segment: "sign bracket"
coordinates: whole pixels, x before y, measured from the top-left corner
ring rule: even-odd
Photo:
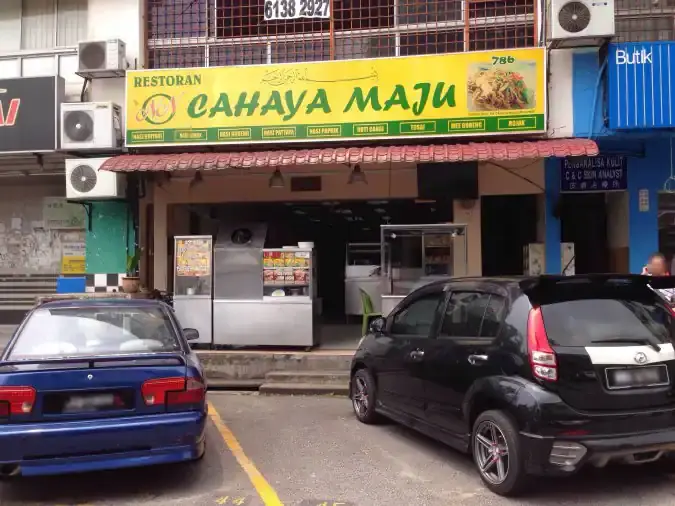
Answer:
[[[92,202],[83,202],[72,200],[66,200],[67,203],[77,204],[83,206],[87,217],[87,231],[90,232],[92,231]]]

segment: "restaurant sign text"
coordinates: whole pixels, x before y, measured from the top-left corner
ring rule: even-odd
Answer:
[[[271,65],[131,71],[127,76],[127,105],[126,141],[129,146],[175,145],[344,140],[352,138],[369,139],[499,134],[545,131],[545,49],[526,49],[378,59]]]

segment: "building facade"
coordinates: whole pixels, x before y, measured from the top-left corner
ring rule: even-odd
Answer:
[[[436,200],[447,209],[446,218],[468,224],[468,274],[521,272],[523,244],[544,244],[542,264],[547,272],[561,272],[565,243],[580,243],[581,239],[567,237],[561,217],[561,157],[595,155],[597,143],[607,155],[606,163],[626,167],[627,177],[607,181],[621,188],[605,199],[611,230],[612,268],[633,270],[648,249],[658,249],[656,229],[644,226],[656,207],[633,214],[645,192],[638,166],[646,159],[603,147],[613,142],[625,148],[627,144],[604,127],[607,91],[605,57],[596,48],[545,50],[545,5],[540,1],[373,0],[284,4],[274,1],[236,2],[228,0],[122,0],[113,4],[103,0],[11,0],[0,15],[3,33],[13,34],[0,42],[0,73],[3,77],[62,76],[64,84],[63,102],[112,102],[121,106],[124,126],[128,129],[126,154],[112,153],[104,169],[141,174],[142,188],[139,207],[120,201],[93,201],[85,213],[86,274],[104,276],[124,272],[126,258],[136,242],[143,248],[142,273],[146,286],[171,289],[171,237],[199,229],[196,206],[216,203],[325,202],[361,200]],[[200,133],[189,120],[171,129],[171,142],[142,142],[152,128],[134,135],[134,118],[147,119],[148,107],[129,98],[128,77],[97,78],[87,82],[77,75],[77,41],[119,39],[125,41],[129,75],[140,69],[155,77],[189,75],[191,68],[215,77],[207,96],[224,81],[242,79],[239,91],[247,91],[247,82],[260,68],[285,72],[311,62],[319,81],[366,68],[363,77],[391,86],[382,95],[380,108],[404,109],[395,81],[383,77],[401,72],[402,83],[414,87],[425,81],[423,60],[447,67],[447,81],[466,75],[469,66],[494,53],[497,65],[514,60],[514,54],[542,54],[542,63],[534,66],[536,104],[524,104],[527,114],[507,115],[519,121],[512,123],[467,110],[467,83],[455,83],[460,111],[447,116],[397,117],[396,129],[387,131],[377,118],[387,111],[375,110],[359,128],[370,135],[344,135],[345,122],[334,111],[317,125],[328,130],[306,129],[289,137],[283,122],[268,120],[287,105],[283,91],[279,105],[267,94],[258,98],[259,123],[234,122],[227,132]],[[617,41],[670,39],[672,15],[665,6],[617,2]],[[462,185],[446,179],[447,198],[425,198],[419,180],[420,166],[430,164],[447,173],[465,163],[473,173],[473,190],[452,193]],[[509,231],[524,219],[515,209],[527,215],[529,233],[517,238],[507,261],[493,260],[505,245],[497,239],[505,222]],[[307,191],[270,187],[268,180],[279,172],[288,179],[314,175],[322,178],[321,190]],[[92,157],[94,153],[56,149],[53,155],[27,158],[39,172],[48,159],[50,170],[61,172],[67,158]],[[30,181],[31,192],[40,187],[36,203],[46,196],[63,198],[65,190]],[[368,186],[349,185],[347,179],[356,166],[367,175]],[[662,161],[664,139],[656,139],[655,156]],[[63,251],[57,265],[55,249],[51,271],[63,271]],[[350,97],[351,84],[331,93]],[[36,212],[27,212],[23,224],[38,221]],[[581,162],[577,159],[566,168],[570,177]],[[590,268],[605,267],[593,259],[582,261]],[[276,138],[261,139],[266,128],[278,134]],[[150,86],[160,94],[171,86]],[[161,102],[151,102],[155,114],[161,110]],[[245,134],[250,126],[259,129],[248,138]],[[522,195],[518,204],[505,197]],[[8,167],[18,165],[14,158],[7,160]],[[370,86],[362,88],[367,102]],[[206,88],[194,86],[195,96]],[[568,185],[562,193],[576,193]],[[228,106],[236,109],[235,97]]]
[[[583,257],[581,271],[603,270],[639,273],[652,253],[662,251],[671,259],[674,252],[670,238],[673,220],[669,205],[672,188],[672,166],[670,102],[672,73],[669,53],[672,49],[674,7],[664,2],[616,2],[617,36],[607,47],[551,50],[551,70],[549,135],[554,136],[571,136],[596,139],[601,153],[594,164],[607,170],[585,167],[586,173],[596,179],[600,186],[591,189],[590,181],[580,180],[574,189],[564,179],[579,170],[565,170],[564,164],[549,159],[546,168],[546,178],[548,183],[547,258],[554,259],[559,242],[576,240],[582,250],[576,252]],[[570,228],[584,219],[568,209],[582,202],[595,215],[591,234],[576,238]],[[552,260],[547,265],[551,272],[559,272],[563,267]]]

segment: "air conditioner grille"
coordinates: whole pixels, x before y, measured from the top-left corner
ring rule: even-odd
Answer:
[[[78,165],[71,171],[70,180],[71,186],[80,193],[87,193],[93,190],[96,186],[98,177],[96,172],[90,165]]]
[[[79,54],[80,64],[81,68],[89,69],[93,70],[105,68],[106,62],[106,50],[105,43],[95,42],[84,44],[80,47]]]
[[[568,32],[573,33],[581,32],[589,26],[591,19],[591,13],[589,9],[584,3],[576,1],[572,1],[563,5],[560,10],[558,16],[558,20],[561,27]]]
[[[64,114],[64,132],[70,140],[77,142],[87,142],[92,139],[94,132],[94,123],[91,113],[84,111],[69,111]]]

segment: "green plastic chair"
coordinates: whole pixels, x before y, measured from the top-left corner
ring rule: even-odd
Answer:
[[[365,336],[368,330],[368,326],[371,318],[383,316],[378,312],[374,312],[372,301],[368,293],[361,288],[359,289],[361,297],[363,317],[362,324],[362,336]]]

